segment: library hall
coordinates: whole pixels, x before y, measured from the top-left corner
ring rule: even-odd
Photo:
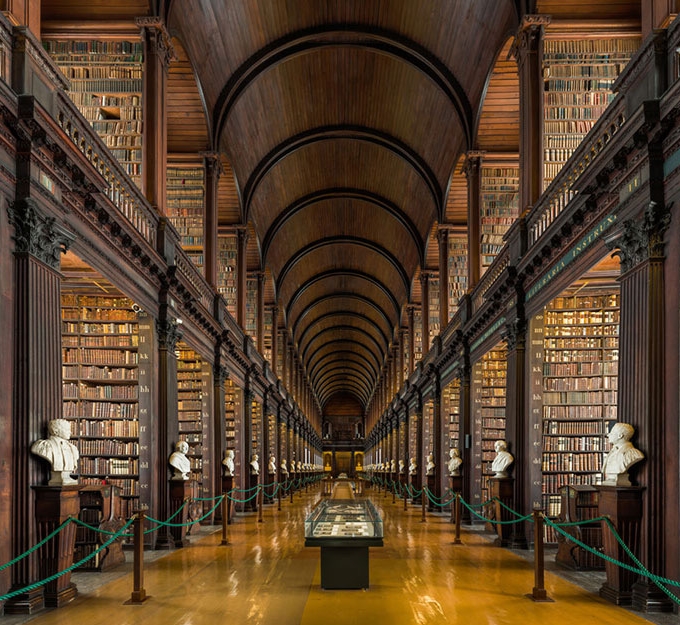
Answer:
[[[270,625],[512,623],[680,624],[680,0],[0,0],[0,625],[131,624],[211,625],[222,621]]]

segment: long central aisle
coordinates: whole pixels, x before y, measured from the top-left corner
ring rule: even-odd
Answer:
[[[150,598],[143,605],[124,605],[133,587],[130,574],[77,598],[69,605],[37,616],[29,622],[39,625],[112,625],[214,625],[218,623],[245,625],[323,625],[367,623],[374,625],[420,625],[448,623],[479,623],[494,624],[595,623],[599,625],[650,624],[646,620],[614,606],[552,574],[546,572],[546,589],[555,603],[535,603],[524,596],[533,589],[533,572],[531,564],[474,532],[463,532],[463,545],[453,545],[453,526],[444,518],[431,516],[422,524],[418,507],[404,512],[402,503],[391,504],[391,497],[369,491],[384,521],[384,548],[370,548],[370,588],[366,590],[321,590],[320,583],[319,548],[304,548],[304,519],[320,497],[316,488],[313,493],[296,495],[294,505],[284,500],[281,513],[276,511],[276,504],[264,507],[264,522],[258,524],[256,515],[239,516],[229,530],[230,546],[220,546],[221,532],[216,532],[147,565],[143,584]]]

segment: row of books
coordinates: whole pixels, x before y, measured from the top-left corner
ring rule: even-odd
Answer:
[[[140,462],[135,458],[81,457],[79,468],[81,473],[92,475],[137,475]]]
[[[134,420],[138,419],[138,407],[137,403],[123,403],[119,404],[107,402],[93,402],[85,400],[80,402],[75,402],[65,401],[63,405],[63,416],[67,418],[113,419]]]
[[[602,453],[594,452],[562,452],[558,453],[552,452],[544,452],[542,456],[542,471],[547,472],[595,472],[600,470],[602,463]]]
[[[573,325],[614,324],[618,324],[620,317],[618,305],[614,308],[606,308],[602,306],[596,309],[584,310],[552,310],[544,312],[544,317],[546,325],[554,325],[558,326]],[[611,301],[618,301],[616,300],[611,300],[607,302],[608,307]]]
[[[565,363],[543,362],[543,376],[557,376],[564,377],[601,375],[610,376],[617,376],[618,372],[618,361],[608,361],[604,362],[599,361],[595,362],[573,362]]]
[[[136,438],[139,434],[139,427],[137,419],[123,419],[96,421],[92,421],[84,419],[79,421],[78,428],[78,435],[88,437],[115,437]]]
[[[111,349],[107,350],[82,348],[67,348],[62,350],[62,358],[65,363],[78,363],[98,365],[120,365],[127,364],[132,365],[138,363],[138,352],[127,349]]]
[[[112,439],[78,439],[78,446],[81,456],[95,455],[100,456],[139,456],[139,444],[135,441],[120,441]]]
[[[617,398],[617,392],[613,390],[607,391],[602,390],[598,391],[578,391],[546,392],[543,393],[543,400],[544,406],[566,404],[575,405],[598,404],[616,404]]]
[[[544,435],[543,442],[543,449],[546,451],[604,451],[606,446],[601,432],[597,432],[595,436],[563,436],[565,435],[554,436]]]
[[[606,405],[600,404],[598,405],[563,405],[543,406],[543,413],[544,419],[567,420],[596,419],[615,419],[617,410],[616,405]]]
[[[618,387],[618,376],[595,376],[593,377],[546,377],[544,381],[544,390],[551,391],[575,391],[598,390],[616,390]]]

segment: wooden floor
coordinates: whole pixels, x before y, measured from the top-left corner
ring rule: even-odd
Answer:
[[[418,507],[404,512],[402,503],[370,491],[370,495],[384,519],[385,547],[370,549],[370,589],[325,591],[320,588],[319,548],[304,548],[303,521],[319,498],[319,490],[296,496],[293,505],[285,500],[279,513],[275,505],[265,507],[263,522],[258,524],[256,514],[239,516],[229,528],[230,546],[220,546],[220,531],[193,540],[191,545],[146,564],[144,586],[150,598],[142,605],[125,605],[133,586],[129,573],[101,586],[82,592],[72,603],[62,608],[43,611],[28,620],[36,625],[260,625],[324,625],[369,623],[373,625],[422,625],[446,623],[475,624],[523,624],[568,623],[608,625],[649,624],[643,617],[615,606],[547,571],[546,588],[554,603],[535,603],[524,596],[533,589],[532,563],[510,551],[493,546],[489,537],[477,531],[463,531],[463,545],[453,545],[453,527],[444,516],[431,516],[422,524]],[[17,623],[17,617],[0,617],[0,625]]]

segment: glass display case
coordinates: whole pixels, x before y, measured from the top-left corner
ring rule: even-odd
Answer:
[[[321,586],[325,589],[352,589],[369,588],[369,546],[383,546],[383,522],[373,504],[368,500],[331,500],[322,500],[305,521],[305,546],[321,548]]]

